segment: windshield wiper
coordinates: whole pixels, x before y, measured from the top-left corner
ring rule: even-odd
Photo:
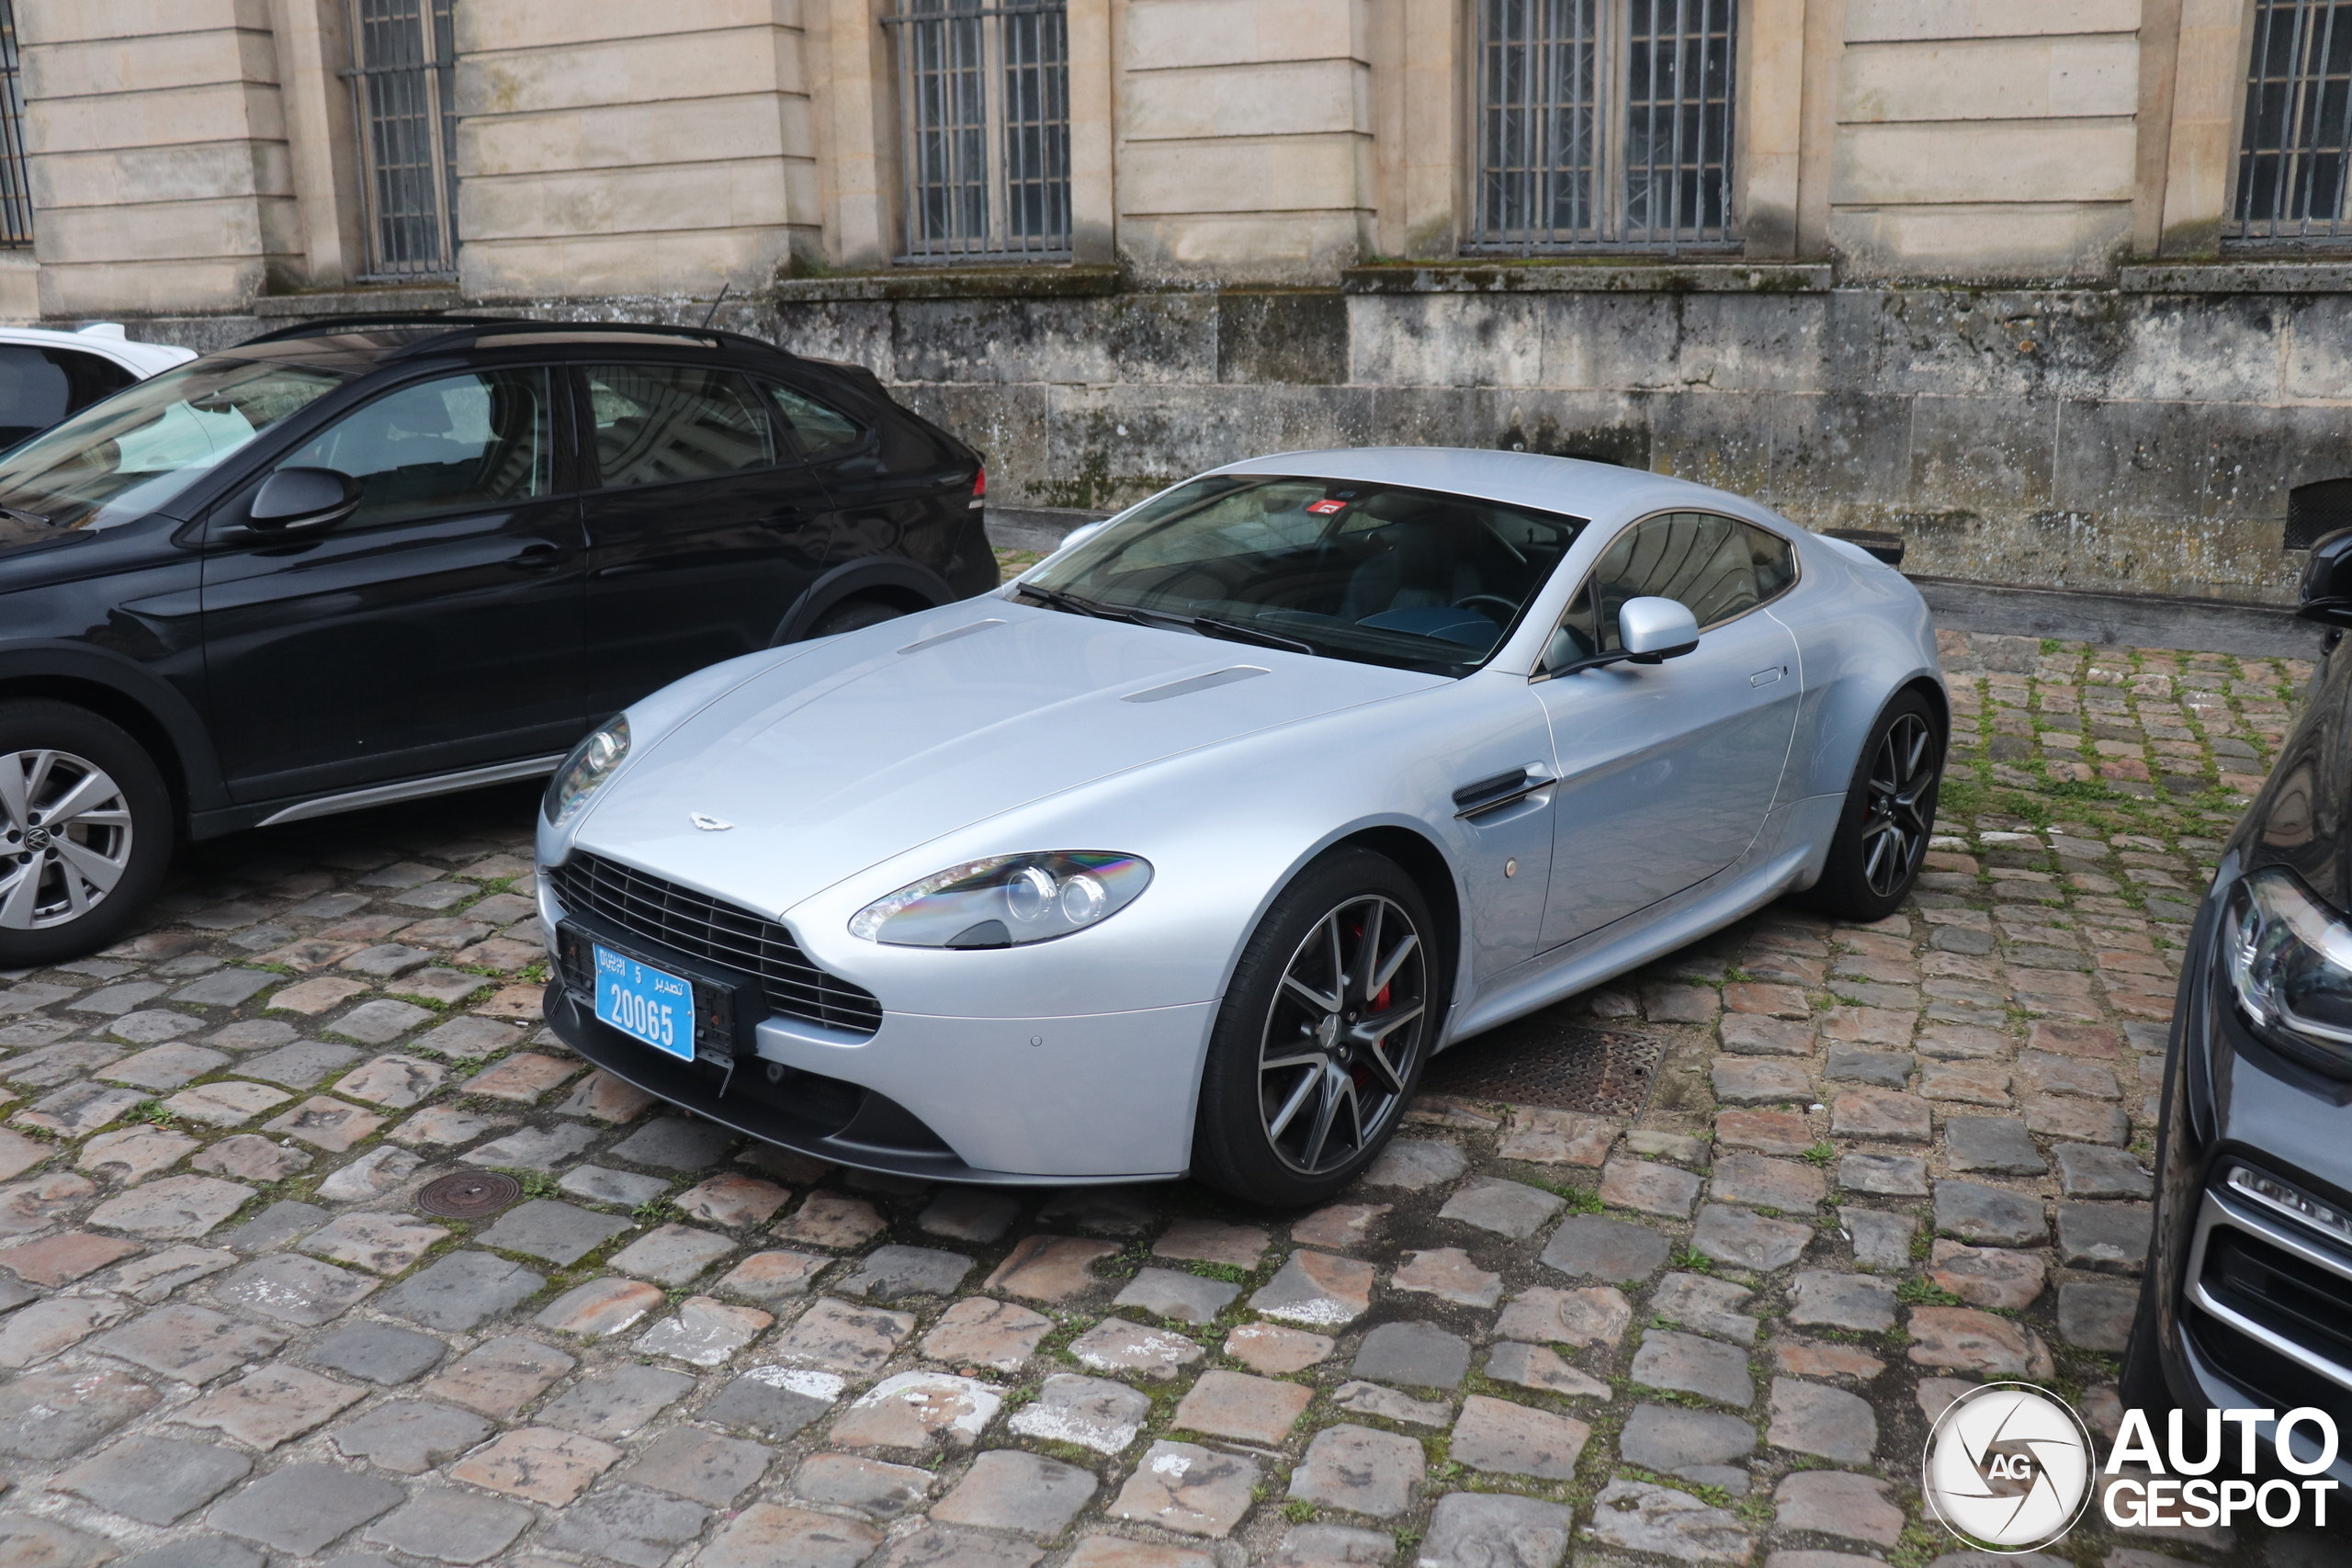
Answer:
[[[17,507],[0,505],[0,514],[16,521],[44,526],[51,525],[51,519],[48,516],[40,514]]]
[[[1317,655],[1326,652],[1323,647],[1306,638],[1266,631],[1253,626],[1206,617],[1192,617],[1193,627],[1204,635]]]
[[[1022,593],[1043,602],[1046,605],[1069,613],[1095,618],[1119,619],[1136,622],[1137,618],[1135,613],[1123,607],[1109,605],[1055,589],[1024,583],[1019,588]]]

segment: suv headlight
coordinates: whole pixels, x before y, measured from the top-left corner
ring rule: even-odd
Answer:
[[[543,801],[543,816],[551,826],[558,826],[576,814],[592,793],[605,782],[626,756],[630,746],[630,733],[626,716],[616,717],[582,740],[550,778]]]
[[[2222,932],[2222,955],[2238,1005],[2258,1035],[2283,1053],[2337,1077],[2352,1077],[2352,926],[2290,870],[2274,865],[2247,875],[2231,893]]]
[[[1135,899],[1149,884],[1153,869],[1139,857],[1111,852],[1051,852],[991,857],[951,867],[902,888],[860,910],[848,923],[852,935],[887,944],[965,949],[1000,948],[1054,940],[1101,922]]]

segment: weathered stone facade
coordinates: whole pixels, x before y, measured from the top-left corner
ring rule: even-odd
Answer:
[[[1684,255],[1465,256],[1476,198],[1476,0],[1068,0],[1069,248],[1045,265],[910,266],[895,0],[677,0],[658,9],[602,1],[464,0],[455,7],[448,132],[456,244],[445,273],[385,288],[367,218],[347,0],[112,0],[28,8],[22,21],[36,247],[0,255],[0,317],[140,320],[140,333],[211,346],[313,311],[447,307],[694,320],[727,288],[718,321],[865,365],[989,452],[996,496],[1025,504],[1113,505],[1200,468],[1265,449],[1376,441],[1519,446],[1640,464],[1756,491],[1805,522],[1903,531],[1918,570],[1986,580],[2279,598],[2300,559],[2280,547],[2290,488],[2352,473],[2341,387],[2352,269],[2314,254],[2233,249],[2226,240],[2254,0],[1738,0],[1732,247]]]

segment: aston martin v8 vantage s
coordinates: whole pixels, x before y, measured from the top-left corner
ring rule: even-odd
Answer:
[[[1949,718],[1927,607],[1895,570],[1736,495],[1623,468],[1494,451],[1379,449],[1286,454],[1232,465],[1175,486],[1080,536],[993,595],[712,666],[636,704],[584,740],[549,783],[538,833],[542,912],[555,953],[546,1010],[561,1039],[621,1078],[747,1134],[852,1166],[953,1181],[1060,1183],[1194,1176],[1266,1203],[1310,1202],[1345,1184],[1388,1139],[1430,1054],[1597,984],[1791,893],[1847,918],[1891,912],[1915,879],[1932,824]]]

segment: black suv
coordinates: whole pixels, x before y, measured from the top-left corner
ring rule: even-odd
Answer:
[[[2226,847],[2183,958],[2160,1115],[2152,1242],[2120,1392],[2127,1407],[2254,1411],[2274,1417],[2315,1406],[2352,1437],[2352,651],[2336,647],[2352,621],[2352,529],[2318,542],[2305,572],[2301,615],[2330,626],[2325,661],[2259,795]],[[2301,1463],[2316,1462],[2321,1429],[2306,1417],[2290,1435]],[[2352,1486],[2352,1445],[2327,1472]],[[2272,1452],[2276,1419],[2256,1422],[2261,1453]]]
[[[747,336],[695,329],[444,319],[327,321],[277,331],[135,384],[0,457],[0,969],[51,961],[113,941],[158,886],[176,834],[197,838],[547,773],[596,720],[695,669],[784,642],[837,633],[991,589],[998,572],[983,532],[979,455],[894,402],[865,369],[799,358]]]

